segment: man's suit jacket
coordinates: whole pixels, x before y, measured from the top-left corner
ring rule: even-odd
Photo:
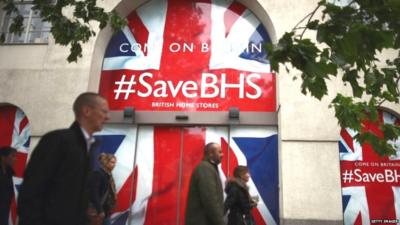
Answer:
[[[24,178],[20,191],[18,199],[18,203],[19,225],[83,225],[86,221],[87,195],[87,182],[89,159],[86,142],[78,122],[74,122],[69,129],[58,130],[50,132],[44,135],[33,152],[25,171]]]

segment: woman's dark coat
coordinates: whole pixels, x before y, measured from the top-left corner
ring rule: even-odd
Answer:
[[[96,209],[98,213],[104,212],[107,218],[109,216],[113,207],[109,202],[114,200],[114,193],[112,189],[110,181],[111,175],[106,172],[102,169],[92,172],[89,178],[89,201],[90,205]]]
[[[247,220],[252,220],[251,211],[252,206],[249,193],[248,188],[243,182],[238,179],[233,179],[228,182],[226,186],[225,191],[227,195],[224,205],[224,210],[225,214],[229,209],[228,218],[228,225],[244,225],[244,218],[249,219]]]
[[[9,217],[10,207],[11,202],[14,195],[14,186],[13,182],[12,177],[14,174],[14,172],[12,168],[8,166],[6,169],[6,173],[3,172],[3,168],[2,170],[0,166],[0,224],[3,225],[7,225]]]

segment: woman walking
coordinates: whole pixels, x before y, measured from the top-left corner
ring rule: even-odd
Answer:
[[[228,225],[255,225],[253,218],[251,214],[251,210],[257,203],[253,201],[249,194],[248,186],[246,184],[250,178],[249,170],[246,166],[242,166],[238,165],[234,170],[234,177],[228,181],[225,190],[227,197],[224,204],[224,211],[225,213],[229,211],[228,216]]]
[[[100,169],[92,173],[89,179],[89,189],[90,193],[89,202],[89,212],[88,210],[90,225],[110,225],[110,216],[116,202],[116,192],[114,180],[112,175],[112,171],[116,164],[116,158],[113,154],[101,153],[98,158],[100,162]]]
[[[10,206],[12,199],[14,195],[14,186],[13,179],[14,171],[12,167],[16,161],[16,157],[17,149],[10,147],[4,147],[0,149],[0,225],[8,225],[9,223]]]

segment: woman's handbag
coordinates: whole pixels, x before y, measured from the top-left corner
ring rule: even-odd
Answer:
[[[88,216],[89,225],[103,225],[104,217],[105,217],[104,213],[102,213],[98,214],[96,209],[92,207],[89,207],[87,212]]]
[[[89,206],[87,213],[89,222],[89,225],[103,225],[105,214],[104,212],[100,213],[98,213],[96,209],[92,206]],[[100,205],[103,206],[109,194],[110,189],[108,188],[106,192],[103,196],[100,202]]]

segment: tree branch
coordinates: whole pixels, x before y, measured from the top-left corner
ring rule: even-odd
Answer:
[[[308,25],[309,23],[317,11],[321,6],[319,3],[318,5],[311,14],[307,22]],[[306,24],[304,31],[303,29],[303,31],[300,36],[300,39],[302,39],[303,35],[304,35],[306,30],[308,29]]]
[[[298,29],[299,29],[298,26],[305,20],[309,17],[311,18],[307,21],[309,22],[310,20],[314,15],[318,9],[319,7],[320,9],[320,5],[318,5],[313,11],[308,14],[302,19],[293,27],[292,32],[293,32]],[[306,27],[303,28],[306,29]]]

